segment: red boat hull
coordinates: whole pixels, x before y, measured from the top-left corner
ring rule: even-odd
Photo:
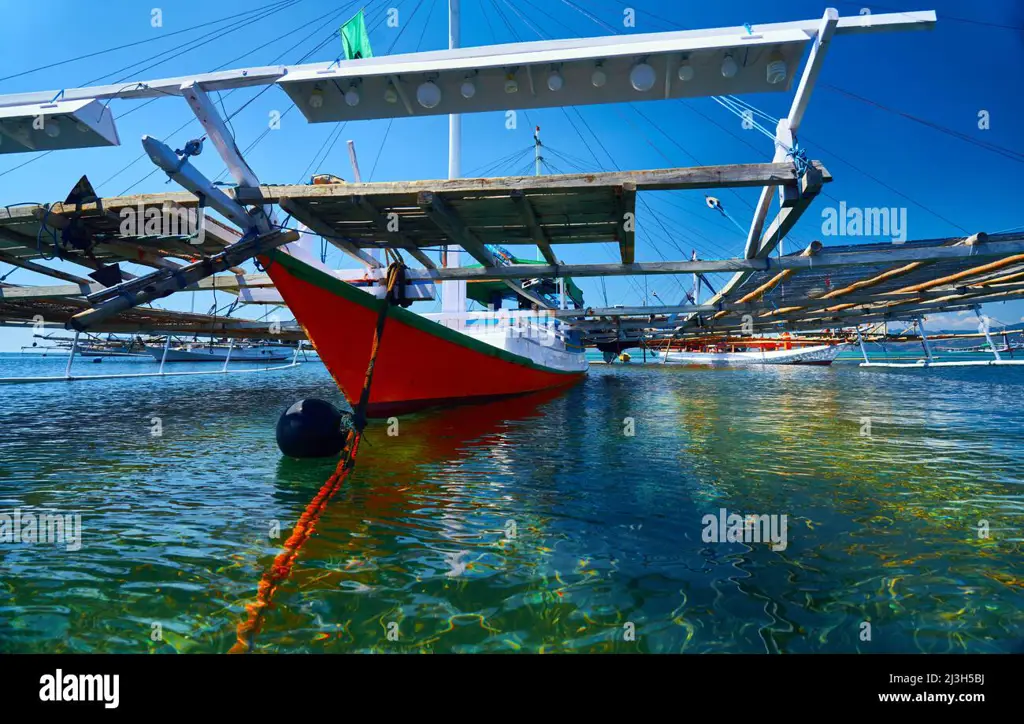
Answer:
[[[388,306],[388,317],[377,357],[367,417],[385,417],[434,406],[485,401],[570,385],[580,380],[585,373],[562,371],[538,365],[530,359],[501,350],[388,303],[282,252],[260,259],[267,272],[349,403],[354,406],[362,389],[377,321],[382,306]]]

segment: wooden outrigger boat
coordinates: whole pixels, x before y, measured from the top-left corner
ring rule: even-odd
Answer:
[[[845,345],[841,342],[795,339],[785,333],[777,338],[709,338],[689,340],[673,351],[671,344],[666,347],[662,356],[662,364],[707,365],[807,365],[826,366],[832,363]]]
[[[261,345],[245,346],[193,344],[166,348],[162,346],[146,345],[145,350],[158,362],[218,362],[223,363],[227,361],[242,362],[278,362],[290,360],[294,356],[295,347],[282,345]]]
[[[826,366],[832,363],[841,350],[841,345],[826,344],[785,349],[768,349],[765,345],[741,351],[712,351],[702,352],[685,350],[664,353],[663,364],[707,365],[809,365]]]
[[[479,324],[454,316],[454,329],[373,296],[282,250],[261,261],[350,404],[356,404],[363,382],[381,306],[388,305],[387,329],[376,357],[375,376],[366,416],[383,417],[433,406],[491,400],[570,385],[580,380],[589,367],[575,333],[554,325],[529,325]]]
[[[734,276],[707,304],[676,308],[664,322],[692,329],[705,313],[722,320],[737,312],[724,297],[754,273],[768,273],[770,253],[832,176],[798,147],[797,132],[833,35],[932,28],[934,11],[843,18],[831,7],[819,19],[688,31],[552,41],[460,49],[458,0],[449,0],[449,50],[390,57],[371,57],[370,50],[330,62],[251,68],[125,84],[0,96],[2,154],[120,145],[109,101],[176,96],[183,98],[203,126],[203,135],[176,151],[151,135],[141,141],[150,160],[186,191],[175,203],[212,210],[243,232],[238,240],[185,266],[163,265],[145,276],[87,281],[69,277],[82,306],[63,323],[78,335],[112,323],[119,314],[182,290],[199,290],[209,277],[231,270],[249,302],[256,296],[237,266],[256,256],[349,401],[355,403],[371,359],[375,375],[366,415],[379,416],[431,406],[492,399],[565,387],[588,371],[580,334],[587,329],[587,311],[567,309],[563,282],[561,307],[524,282],[534,277],[565,277],[568,267],[552,251],[552,244],[617,241],[621,263],[580,270],[586,275],[667,273],[680,264],[693,273],[732,271]],[[774,135],[775,155],[771,163],[597,174],[566,174],[545,185],[523,177],[461,180],[461,114],[783,91],[796,85],[795,97]],[[330,188],[263,186],[241,152],[211,93],[263,85],[280,87],[311,124],[446,115],[449,120],[449,182],[408,182],[392,193],[361,182],[352,150],[356,184],[346,193]],[[638,263],[635,258],[637,192],[732,187],[762,187],[742,260]],[[442,315],[414,315],[384,292],[380,249],[403,250],[425,267],[406,270],[412,286],[441,287]],[[839,353],[836,346],[750,349],[749,340],[742,350],[665,349],[667,362],[695,360],[827,364]],[[466,281],[509,286],[532,311],[518,312],[530,333],[466,313]],[[36,210],[37,233],[53,224],[88,249],[125,236],[76,239],[96,194],[75,191],[65,203]],[[364,265],[364,274],[350,285],[296,247],[300,233],[323,238]],[[236,184],[226,192],[191,163],[205,138],[215,147]],[[535,244],[546,262],[531,269],[519,262],[503,265],[493,252],[496,244]],[[803,257],[772,262],[780,271],[751,294],[759,297],[796,271]],[[379,319],[386,319],[388,331],[372,355]],[[474,257],[480,269],[459,268],[462,252]],[[766,216],[777,193],[782,207],[773,221]],[[42,117],[46,125],[40,134],[22,127]],[[424,252],[438,247],[443,251],[440,268]],[[932,252],[914,247],[902,251],[922,257]],[[509,207],[493,214],[495,199]],[[388,208],[373,205],[378,192]],[[736,304],[755,304],[750,294]],[[289,217],[282,224],[275,206]],[[77,133],[61,132],[73,123]]]

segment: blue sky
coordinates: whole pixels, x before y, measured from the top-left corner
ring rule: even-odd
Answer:
[[[909,240],[1022,227],[1023,163],[897,115],[896,110],[985,143],[1024,153],[1024,99],[1021,70],[1024,61],[1024,3],[1007,0],[985,2],[886,0],[886,4],[831,2],[843,14],[935,9],[940,19],[934,32],[842,36],[833,44],[799,137],[810,157],[823,161],[836,179],[795,228],[787,251],[822,235],[822,210],[837,206],[905,208]],[[143,40],[152,42],[0,81],[0,94],[175,76],[208,70],[296,62],[320,44],[306,62],[336,59],[341,41],[327,37],[359,7],[365,7],[376,55],[447,47],[446,0],[299,0],[271,15],[233,30],[237,18],[271,4],[270,0],[239,0],[229,5],[183,0],[106,0],[100,13],[95,4],[58,0],[41,5],[3,0],[6,34],[0,53],[0,79],[67,58]],[[618,167],[626,169],[768,161],[772,143],[708,98],[563,110],[546,109],[520,114],[517,129],[506,130],[502,112],[464,117],[463,171],[468,176],[493,166],[487,176],[526,172],[532,155],[503,166],[494,162],[531,147],[533,126],[540,124],[550,173]],[[256,98],[257,90],[240,90],[223,100],[229,113],[251,101],[231,122],[242,149],[263,135],[246,157],[264,183],[296,183],[318,170],[351,179],[345,141],[355,140],[364,177],[376,181],[445,177],[447,170],[446,117],[427,118],[349,123],[338,135],[334,124],[308,125],[296,109],[284,116],[280,129],[264,134],[271,111],[286,112],[291,103],[276,87]],[[519,40],[645,32],[817,18],[828,4],[813,0],[636,0],[463,0],[463,45],[481,45]],[[201,133],[184,101],[168,97],[143,107],[136,101],[114,102],[121,137],[121,148],[66,151],[39,158],[29,154],[0,156],[0,204],[61,200],[84,172],[103,195],[179,190],[141,156],[140,136],[168,137],[173,148]],[[695,248],[702,259],[741,254],[744,239],[733,225],[705,206],[702,192],[645,194],[650,207],[639,208],[637,260],[681,259]],[[654,277],[647,280],[608,279],[606,289],[610,304],[658,303],[651,292],[668,303],[678,302],[685,279]],[[612,261],[611,244],[560,248],[560,257],[572,263]],[[746,227],[756,190],[719,193],[729,214]],[[775,118],[786,114],[792,93],[747,95],[744,99]],[[1014,324],[1024,319],[1024,301],[985,308],[994,319]],[[0,329],[0,351],[31,343],[29,330]],[[224,169],[210,146],[196,164],[213,178]],[[590,304],[604,303],[599,280],[580,280]],[[7,278],[10,283],[39,284],[44,278],[20,269]],[[976,326],[970,318],[933,321],[932,327]],[[171,33],[234,14],[232,21],[175,35]],[[399,28],[389,28],[382,20],[390,7],[399,9]],[[194,299],[178,294],[164,306],[190,309]],[[207,311],[213,299],[204,293],[194,300],[196,311]],[[827,238],[826,245],[878,240],[870,238]],[[336,267],[353,265],[334,250],[327,260]],[[636,10],[636,27],[624,27],[625,7]],[[151,9],[161,9],[163,28],[151,27]],[[987,111],[990,128],[978,128],[980,111]]]

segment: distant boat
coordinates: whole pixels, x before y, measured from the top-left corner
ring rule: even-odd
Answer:
[[[294,354],[294,348],[282,345],[238,346],[231,348],[225,345],[207,345],[195,344],[168,348],[166,354],[166,362],[226,362],[230,349],[230,362],[276,362],[290,360]],[[164,347],[147,345],[145,350],[158,361],[164,360]]]
[[[800,347],[793,349],[767,349],[763,348],[741,351],[690,351],[684,350],[664,353],[664,364],[715,365],[754,365],[759,364],[782,365],[815,365],[826,366],[832,363],[841,350],[842,344],[826,344],[822,345]]]

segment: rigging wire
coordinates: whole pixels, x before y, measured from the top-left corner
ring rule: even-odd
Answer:
[[[20,77],[44,70],[72,63],[140,45],[164,40],[171,37],[232,20],[237,21],[242,16],[257,13],[290,0],[277,0],[260,7],[240,12],[215,20],[209,21],[177,31],[163,33],[156,37],[149,38],[59,61],[6,76],[0,78],[0,82]]]
[[[296,45],[300,45],[332,22],[335,18],[357,3],[351,1],[345,7],[327,14],[331,17]],[[297,62],[301,63],[311,56],[337,35],[335,31],[331,35],[314,48],[302,56]],[[262,89],[251,99],[227,117],[233,118],[253,101],[272,87],[271,84]],[[123,195],[154,175],[160,169],[154,169],[119,194]],[[267,136],[272,129],[268,126],[253,143],[246,148],[245,152],[252,150],[258,142]],[[198,120],[191,117],[188,121],[163,139],[165,141]],[[134,164],[146,157],[144,152],[115,175],[112,179]],[[297,46],[293,46],[273,59],[272,64],[282,59],[285,55]],[[296,107],[293,102],[279,117],[284,118]],[[225,99],[240,89],[236,87],[224,95]],[[215,179],[215,183],[226,175],[226,169]],[[261,46],[252,50],[249,54],[256,52],[267,46]],[[321,16],[313,21],[314,22],[326,16]]]
[[[371,182],[388,138],[395,119],[390,118],[383,138],[377,152],[370,174],[367,179]],[[416,51],[420,50],[422,43],[436,4],[436,0],[431,0],[425,21],[416,45]],[[386,52],[388,55],[394,49],[406,28],[410,26],[413,19],[422,4],[422,0],[414,9],[412,14],[409,19],[403,26]]]
[[[219,28],[190,41],[181,46],[167,50],[109,73],[107,73],[85,82],[82,86],[91,86],[110,77],[127,71],[148,61],[163,57],[164,59],[133,71],[129,74],[116,80],[112,84],[126,82],[133,74],[140,74],[208,44],[218,41],[236,31],[291,8],[306,0],[286,0],[269,10],[264,8],[256,17],[241,19],[226,28]]]
[[[1014,161],[1024,162],[1024,153],[1010,149],[985,141],[980,140],[950,128],[905,112],[892,108],[839,87],[828,84],[822,83],[823,87],[832,91],[912,121],[994,153]]]
[[[579,136],[584,145],[591,153],[593,155],[598,168],[603,168],[603,164],[598,160],[591,147],[585,140],[579,130],[568,115],[564,107],[560,107],[560,109]],[[491,0],[491,2],[499,16],[505,22],[506,26],[515,38],[521,41],[521,37],[501,11],[495,0]],[[634,278],[626,276],[626,279],[628,283],[632,285],[639,296],[646,302],[646,296]],[[537,31],[541,38],[545,36],[535,29],[535,33]],[[588,128],[593,136],[593,131],[588,127]],[[530,126],[533,127],[534,123],[530,122]],[[528,122],[530,118],[526,115]],[[581,115],[579,119],[583,120]],[[599,144],[601,140],[597,139]],[[607,151],[605,148],[605,152],[607,155]],[[612,161],[613,165],[614,167],[614,161]]]
[[[296,44],[281,53],[271,61],[271,64],[277,63],[289,53],[325,27],[348,8],[355,4],[354,0],[340,10],[327,13],[301,26],[297,30],[307,26],[318,20],[331,16],[328,20]],[[147,156],[144,152],[95,187],[99,189],[123,173]],[[273,86],[269,85],[259,91],[256,95],[226,117],[228,122],[232,119],[253,101]],[[187,121],[162,139],[165,142],[172,137],[196,121],[195,117],[190,117]],[[133,112],[142,108],[160,98],[155,98],[129,110],[116,118],[121,119]],[[151,177],[157,171],[153,170],[130,187],[129,190]],[[254,49],[234,60],[242,59],[268,46],[264,45]],[[235,88],[222,95],[224,99],[228,98],[240,89]],[[301,62],[317,51],[315,48],[297,61]],[[294,30],[275,39],[274,42],[295,32]],[[223,68],[226,64],[214,68],[214,71]],[[282,117],[288,113],[287,109]]]
[[[338,140],[347,122],[337,122],[335,126],[328,134],[323,143],[313,156],[309,164],[307,165],[296,183],[301,183],[307,176],[311,170],[315,173],[319,171],[320,167],[332,151]],[[371,26],[368,31],[375,29],[386,16],[386,11],[378,19],[378,23]],[[258,143],[266,134],[265,132],[256,142]],[[398,8],[404,3],[404,0],[399,1]],[[329,40],[335,38],[336,33],[329,38]],[[316,162],[318,157],[320,157],[320,161]],[[394,48],[394,42],[391,47]],[[323,152],[326,147],[326,153]]]
[[[1024,31],[1024,26],[1018,26],[1008,25],[960,17],[955,17],[942,13],[941,19],[995,28],[1018,31]],[[906,15],[909,15],[909,11],[883,6],[872,4],[875,9]],[[863,2],[851,2],[848,0],[837,0],[841,4],[863,7]]]

